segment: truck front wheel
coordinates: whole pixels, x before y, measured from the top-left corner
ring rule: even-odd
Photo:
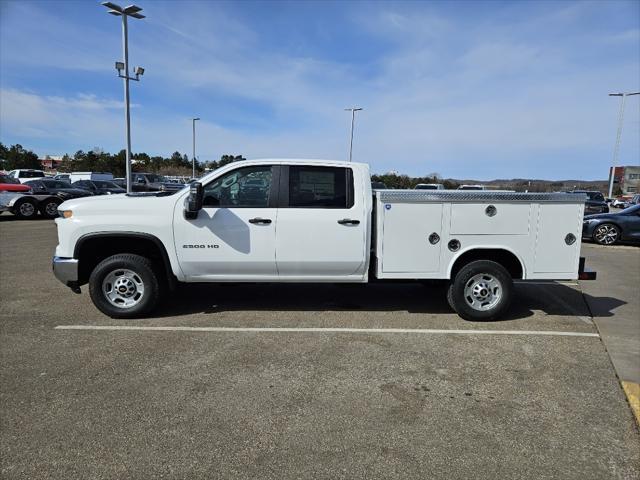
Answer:
[[[500,318],[508,310],[513,294],[513,281],[507,270],[501,265],[495,262],[486,260],[478,260],[467,264],[457,272],[448,289],[447,298],[450,305],[463,319],[475,321],[488,321]]]
[[[89,292],[94,305],[102,312],[111,318],[131,318],[140,317],[152,311],[158,303],[160,296],[160,281],[151,261],[144,257],[133,254],[118,254],[107,258],[98,264],[91,273],[89,281]]]
[[[15,202],[13,207],[12,212],[18,219],[31,219],[36,217],[37,213],[37,206],[36,201],[30,198],[21,198]]]

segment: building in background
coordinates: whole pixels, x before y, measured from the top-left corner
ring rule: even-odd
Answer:
[[[47,171],[50,170],[57,170],[57,169],[63,161],[63,156],[52,156],[48,155],[43,158],[39,160],[42,166],[43,170]]]
[[[632,195],[640,192],[639,186],[640,182],[640,166],[622,166],[618,167],[610,168],[609,179],[610,183],[612,171],[614,176],[613,191],[615,196],[616,192],[623,195]]]

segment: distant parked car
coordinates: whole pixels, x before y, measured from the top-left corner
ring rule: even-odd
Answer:
[[[169,182],[164,176],[150,173],[134,173],[132,180],[132,189],[134,192],[157,191],[165,191],[174,192],[185,187],[185,185],[176,183]]]
[[[624,197],[620,196],[622,197],[614,198],[610,205],[611,207],[618,208],[624,208],[625,204],[630,200],[628,197]]]
[[[632,206],[640,204],[640,194],[636,194],[630,199],[624,203],[623,208],[628,208]]]
[[[71,184],[72,187],[86,190],[96,195],[115,194],[126,193],[126,190],[115,183],[111,181],[93,180],[95,181],[87,180],[81,180],[75,182]]]
[[[637,242],[640,241],[640,205],[635,205],[620,212],[590,215],[584,216],[583,227],[583,237],[591,239],[597,243],[604,245],[612,245],[621,241]]]
[[[458,188],[458,190],[485,190],[487,189],[485,185],[477,185],[479,184],[474,185],[470,185],[464,184],[466,185],[460,185]]]
[[[422,184],[417,184],[414,188],[414,189],[419,190],[444,190],[444,185],[442,184],[437,183],[431,184],[424,184],[420,183]]]
[[[66,181],[70,183],[71,183],[70,176],[70,174],[66,173],[64,174],[58,174],[53,177],[54,180],[57,180]]]
[[[587,195],[587,199],[585,203],[585,215],[597,214],[602,213],[609,213],[609,207],[606,202],[604,196],[601,192],[595,191],[577,190],[573,190],[568,193],[579,193]]]
[[[24,185],[20,183],[20,181],[7,175],[0,175],[0,192],[28,192],[32,189],[28,185]]]
[[[376,181],[372,181],[371,183],[371,187],[373,190],[382,189],[386,189],[388,188],[384,182]]]
[[[60,180],[46,179],[42,179],[40,180],[32,180],[24,184],[30,186],[34,194],[39,195],[55,195],[64,200],[89,196],[93,195],[90,191],[72,187],[68,182]]]
[[[35,178],[41,178],[45,177],[45,173],[41,170],[29,169],[17,169],[9,172],[8,176],[17,179],[20,183],[24,183]]]
[[[112,180],[110,180],[121,188],[125,189],[126,192],[126,179],[124,178],[115,178]]]

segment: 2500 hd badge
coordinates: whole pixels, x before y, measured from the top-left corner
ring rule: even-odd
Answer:
[[[187,249],[194,248],[199,248],[203,249],[208,248],[215,248],[215,249],[219,248],[219,245],[215,244],[186,244],[181,247]]]

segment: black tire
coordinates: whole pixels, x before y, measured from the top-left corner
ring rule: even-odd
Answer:
[[[468,264],[458,271],[451,283],[447,292],[447,300],[454,311],[464,319],[474,321],[489,321],[498,319],[508,310],[513,296],[513,281],[508,271],[498,263],[486,260],[478,260]]]
[[[89,281],[89,288],[90,296],[95,306],[103,313],[112,318],[135,318],[144,316],[152,311],[158,304],[161,297],[161,284],[158,273],[149,259],[135,254],[118,254],[107,258],[98,264],[91,273]],[[109,299],[107,291],[108,285],[111,285],[111,297],[121,301],[119,306]],[[116,291],[116,287],[128,289],[122,294]],[[112,282],[104,282],[108,277],[116,280]],[[136,303],[129,306],[125,303],[129,300]],[[124,272],[133,272],[132,276]],[[132,288],[134,293],[128,296]],[[142,292],[136,300],[136,295]]]
[[[34,199],[30,198],[24,198],[17,200],[12,208],[12,213],[19,219],[25,220],[26,219],[32,219],[36,217],[38,212],[38,207],[37,203]]]
[[[48,219],[52,219],[58,217],[58,206],[63,202],[60,200],[55,198],[51,198],[41,202],[39,207],[40,213],[42,216]]]
[[[611,223],[604,223],[597,226],[594,230],[592,236],[593,241],[601,245],[612,245],[616,244],[620,240],[621,232],[620,228],[615,225]]]

